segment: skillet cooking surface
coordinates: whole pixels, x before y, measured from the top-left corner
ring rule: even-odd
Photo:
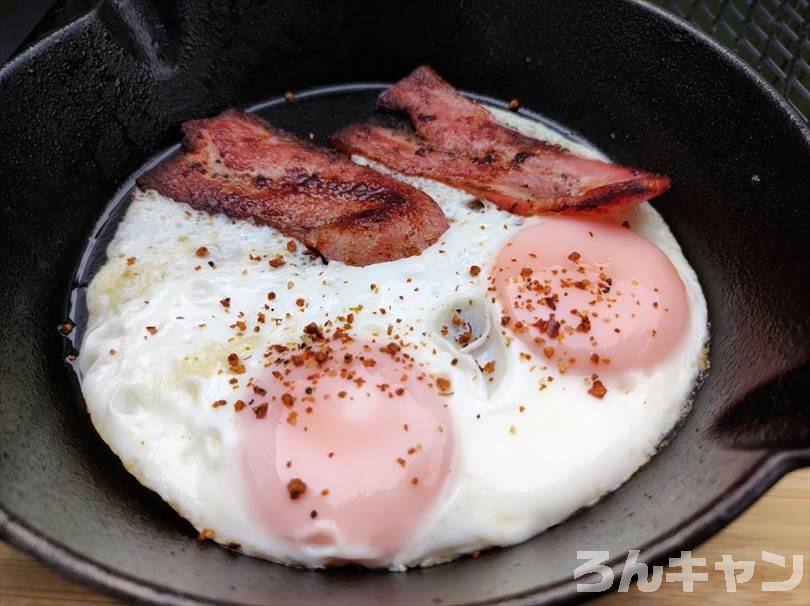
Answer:
[[[0,74],[0,162],[3,170],[1,283],[14,286],[1,303],[7,332],[0,346],[3,367],[0,412],[0,529],[12,542],[101,587],[154,603],[223,602],[238,604],[467,604],[505,600],[523,604],[575,596],[572,579],[577,550],[609,550],[617,563],[629,548],[643,548],[648,563],[695,544],[732,519],[786,470],[810,462],[806,394],[810,388],[810,279],[806,264],[810,226],[810,136],[772,92],[727,54],[661,13],[630,1],[600,9],[585,1],[513,3],[467,7],[461,3],[360,7],[350,3],[277,2],[270,9],[247,2],[230,13],[193,0],[175,4],[111,2],[17,59]],[[525,106],[581,133],[619,162],[671,174],[674,189],[656,202],[702,282],[712,322],[712,369],[682,430],[672,442],[615,495],[528,543],[431,569],[395,574],[348,569],[313,572],[290,569],[195,543],[196,533],[167,506],[128,475],[91,428],[65,360],[65,343],[54,327],[64,321],[69,279],[110,198],[121,200],[132,183],[114,193],[140,164],[177,138],[180,121],[324,83],[399,78],[420,63],[430,63],[457,86],[503,99],[517,96]],[[319,143],[336,128],[373,112],[373,89],[365,86],[265,106],[271,121],[302,136],[313,130]]]

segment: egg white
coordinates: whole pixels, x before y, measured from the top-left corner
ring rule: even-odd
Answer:
[[[656,450],[688,408],[689,397],[704,366],[708,330],[706,304],[696,276],[660,215],[647,203],[627,212],[632,229],[658,246],[672,262],[687,288],[689,327],[675,352],[651,373],[630,373],[600,401],[586,394],[582,377],[543,370],[519,354],[528,352],[518,339],[503,347],[498,363],[505,375],[493,391],[474,363],[450,364],[458,355],[436,329],[450,303],[461,298],[481,299],[500,314],[488,291],[487,275],[502,245],[522,227],[556,218],[514,216],[468,194],[430,180],[394,175],[428,193],[442,208],[452,225],[439,241],[418,256],[361,268],[309,258],[300,244],[295,254],[287,250],[289,239],[273,229],[200,212],[149,191],[137,192],[108,249],[108,259],[88,288],[88,326],[79,357],[84,398],[97,431],[140,483],[154,490],[199,530],[214,529],[217,542],[239,544],[244,552],[284,563],[318,567],[328,564],[331,554],[287,543],[269,535],[246,504],[242,478],[231,457],[238,440],[233,407],[212,408],[212,402],[234,396],[225,358],[233,350],[246,357],[247,374],[259,375],[266,344],[297,341],[305,325],[346,314],[354,307],[356,336],[382,337],[392,323],[404,339],[420,344],[418,356],[453,381],[454,393],[450,401],[458,450],[440,503],[409,543],[388,563],[391,569],[439,563],[468,552],[521,542],[594,502],[627,480]],[[555,142],[588,157],[603,158],[596,150],[573,142],[541,124],[495,108],[495,118],[534,137]],[[267,292],[276,294],[261,331],[234,338],[233,326],[241,309],[249,326],[268,301]],[[281,254],[287,263],[272,269],[266,260]],[[556,379],[540,392],[537,381],[550,373]],[[476,278],[469,271],[473,264],[483,269]],[[199,247],[206,247],[208,256],[197,256]],[[230,298],[228,310],[219,301]]]

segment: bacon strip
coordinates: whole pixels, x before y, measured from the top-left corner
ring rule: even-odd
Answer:
[[[413,187],[370,169],[353,163],[340,154],[305,143],[270,125],[258,116],[235,110],[228,110],[214,118],[187,122],[183,126],[185,136],[181,153],[163,162],[138,179],[139,188],[151,189],[197,209],[271,226],[315,249],[328,258],[359,266],[393,260],[417,254],[437,240],[449,225],[440,208],[430,197]]]
[[[498,123],[484,107],[462,96],[429,67],[423,66],[382,93],[378,101],[383,108],[407,112],[418,136],[406,132],[370,126],[351,126],[333,136],[333,144],[345,153],[362,155],[400,172],[436,179],[488,199],[504,209],[517,214],[528,215],[550,212],[591,210],[641,203],[668,190],[670,178],[600,161],[582,158],[558,146],[529,137]]]

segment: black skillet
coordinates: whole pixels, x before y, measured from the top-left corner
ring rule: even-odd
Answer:
[[[95,10],[16,58],[0,72],[0,172],[2,316],[0,414],[0,530],[3,537],[67,574],[121,597],[156,604],[222,603],[295,605],[542,603],[578,599],[573,578],[577,550],[609,550],[619,567],[628,548],[642,548],[642,559],[653,562],[703,541],[742,511],[789,469],[810,464],[810,249],[810,133],[771,88],[725,50],[659,10],[637,1],[380,2],[283,0],[246,2],[107,0]],[[70,346],[55,329],[66,318],[74,271],[105,210],[123,194],[139,165],[178,139],[180,121],[275,98],[259,110],[274,123],[302,135],[313,131],[321,144],[336,128],[372,114],[376,86],[315,88],[349,83],[390,82],[427,62],[460,88],[501,100],[517,97],[523,106],[575,131],[621,162],[672,176],[673,190],[656,201],[702,281],[712,324],[712,369],[684,426],[666,448],[614,495],[528,543],[430,569],[398,574],[345,569],[306,573],[196,544],[194,531],[156,497],[132,479],[92,431],[65,357]],[[287,88],[299,92],[297,103],[286,105],[277,99]]]

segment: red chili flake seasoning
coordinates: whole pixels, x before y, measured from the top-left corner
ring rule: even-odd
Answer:
[[[226,400],[221,399],[216,401],[212,404],[213,409],[214,408],[218,408],[226,405],[227,404]]]
[[[236,353],[231,353],[228,356],[229,371],[235,374],[243,374],[246,370],[239,357]]]
[[[57,327],[59,332],[63,335],[66,336],[70,335],[73,330],[76,326],[71,322],[66,322],[61,324]]]
[[[294,400],[293,396],[288,393],[286,393],[282,395],[281,400],[285,407],[290,408],[294,405]]]
[[[306,493],[307,487],[305,483],[299,478],[293,478],[288,482],[287,487],[288,492],[292,500],[297,500],[298,498]]]
[[[295,96],[293,92],[288,90],[284,92],[283,97],[286,103],[293,103],[295,100]]]
[[[592,386],[588,391],[589,394],[598,399],[602,399],[607,393],[607,389],[601,381],[597,379],[593,381]]]
[[[406,467],[406,461],[404,458],[400,457],[399,456],[396,460],[396,461],[402,468]]]
[[[558,337],[560,331],[561,323],[556,318],[555,314],[550,314],[548,320],[539,320],[532,325],[541,333],[547,334],[550,338],[555,339]]]
[[[546,358],[549,359],[553,358],[555,351],[553,347],[546,347],[542,350]]]
[[[449,394],[451,387],[451,381],[443,377],[438,377],[436,380],[436,384],[439,389],[440,393],[445,394]]]
[[[491,373],[490,374],[494,372],[496,367],[496,363],[494,360],[490,360],[492,361],[487,362],[483,367],[484,372],[489,373]]]
[[[296,299],[296,305],[299,307],[303,308],[305,305],[305,299],[301,298],[297,298],[299,299]]]
[[[266,417],[268,410],[268,405],[266,402],[257,406],[252,409],[256,418],[258,419],[262,419]]]
[[[229,298],[224,298],[220,300],[220,304],[226,309],[228,309],[230,306],[230,300],[232,300],[228,297]]]
[[[311,337],[316,340],[322,340],[324,337],[323,333],[321,329],[314,321],[304,327],[303,332],[307,335]],[[302,306],[304,301],[303,299],[299,299],[300,303],[299,306]]]
[[[215,539],[216,534],[214,530],[209,528],[204,528],[206,529],[201,530],[198,536],[198,541],[203,542],[210,541]]]
[[[472,265],[470,268],[469,273],[474,277],[479,275],[481,271],[480,267],[476,265]]]
[[[157,327],[153,326],[148,326],[144,329],[151,335],[155,335],[158,331]]]
[[[126,261],[127,265],[131,265],[135,264],[136,260],[137,260],[136,257],[128,257]]]
[[[237,400],[234,404],[234,408],[236,412],[239,412],[243,410],[246,406],[245,402],[241,400]]]
[[[291,240],[287,242],[286,246],[287,250],[291,253],[295,253],[297,250],[297,244],[293,241]]]
[[[294,411],[290,413],[289,414],[286,420],[286,421],[289,425],[294,427],[297,425],[298,413]]]
[[[209,253],[208,249],[204,246],[200,246],[196,251],[196,256],[201,257],[206,257]]]
[[[512,98],[509,102],[508,106],[511,111],[516,111],[518,110],[520,106],[520,101],[516,98]]]
[[[576,262],[580,260],[581,256],[577,251],[573,251],[568,255],[568,259],[573,262]]]
[[[274,268],[278,268],[283,266],[287,263],[286,262],[283,257],[279,256],[277,256],[269,261],[269,263],[270,267]]]
[[[401,346],[394,342],[390,342],[385,346],[379,349],[382,352],[393,356],[401,350]]]
[[[275,292],[268,292],[267,295],[267,299],[270,301],[274,300],[276,297],[276,296]]]
[[[254,384],[252,388],[254,393],[260,396],[265,396],[267,393],[266,389],[262,388],[261,386],[257,385]]]

